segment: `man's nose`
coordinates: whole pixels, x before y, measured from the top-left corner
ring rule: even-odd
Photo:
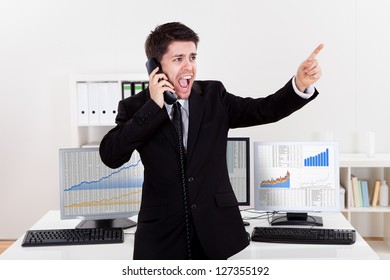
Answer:
[[[184,60],[183,69],[186,70],[192,70],[192,66],[193,67],[191,60],[190,62],[190,59],[186,59]]]

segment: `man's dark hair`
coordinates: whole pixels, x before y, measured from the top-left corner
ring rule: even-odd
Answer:
[[[198,35],[191,29],[185,25],[179,22],[170,22],[157,26],[153,32],[152,30],[147,38],[145,44],[145,52],[148,59],[154,57],[160,62],[163,56],[167,51],[170,44],[175,41],[190,42],[188,41],[194,42],[195,46],[197,47],[199,40]]]

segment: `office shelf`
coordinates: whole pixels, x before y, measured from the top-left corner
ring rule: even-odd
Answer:
[[[378,154],[373,157],[369,157],[364,154],[340,154],[340,184],[346,188],[345,202],[346,208],[341,211],[344,215],[363,237],[374,237],[383,238],[383,249],[390,252],[390,207],[373,206],[367,207],[352,207],[353,194],[352,189],[351,176],[353,175],[357,177],[368,181],[369,193],[371,194],[376,180],[385,180],[390,183],[390,154]]]
[[[71,129],[71,142],[73,147],[79,147],[94,146],[98,145],[105,134],[115,126],[114,118],[115,118],[117,112],[116,112],[119,100],[123,98],[122,84],[123,82],[130,83],[147,83],[148,77],[145,70],[145,73],[115,74],[74,75],[69,78],[70,97]],[[105,118],[104,122],[100,121],[95,122],[85,121],[81,122],[79,118],[79,109],[80,103],[78,86],[83,83],[90,84],[107,83],[117,85],[111,88],[112,95],[106,95],[102,98],[106,102],[111,103],[109,108],[113,108],[109,113],[111,114],[110,119]],[[98,88],[97,95],[102,94]],[[97,107],[101,105],[100,103]]]
[[[389,167],[390,169],[390,154],[377,154],[373,157],[368,157],[367,155],[363,154],[341,154],[339,159],[340,163],[340,167],[352,167],[350,168],[357,167]]]
[[[342,210],[342,212],[348,211],[351,212],[356,212],[373,213],[385,213],[390,212],[390,208],[388,207],[383,207],[377,206],[373,207],[372,206],[368,207],[351,207],[347,209]]]

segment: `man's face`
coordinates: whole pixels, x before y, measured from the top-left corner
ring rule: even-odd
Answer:
[[[190,95],[192,86],[195,79],[197,69],[196,64],[196,56],[197,56],[195,43],[191,42],[187,42],[175,41],[170,44],[167,51],[163,56],[160,62],[163,71],[167,76],[169,81],[174,87],[176,93],[180,99],[187,99]]]

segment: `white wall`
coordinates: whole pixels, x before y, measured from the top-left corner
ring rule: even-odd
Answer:
[[[295,72],[299,64],[321,41],[326,45],[319,57],[323,70],[323,77],[316,85],[321,93],[317,100],[292,116],[278,123],[255,128],[232,131],[232,135],[249,135],[253,140],[319,140],[324,132],[332,132],[335,140],[340,142],[340,152],[358,152],[363,150],[361,138],[367,130],[376,132],[376,152],[389,152],[390,129],[387,122],[390,118],[388,73],[390,41],[388,9],[389,3],[384,0],[346,0],[342,1],[310,0],[258,0],[236,1],[230,0],[184,2],[177,0],[152,1],[102,0],[70,0],[66,1],[40,0],[0,0],[0,7],[0,125],[1,130],[0,161],[0,238],[17,238],[48,210],[59,208],[58,175],[58,148],[70,146],[70,112],[68,79],[70,75],[144,72],[145,57],[143,47],[145,38],[156,25],[169,21],[181,21],[195,30],[201,39],[198,51],[198,79],[221,79],[229,91],[239,95],[256,97],[269,94],[283,85]]]

